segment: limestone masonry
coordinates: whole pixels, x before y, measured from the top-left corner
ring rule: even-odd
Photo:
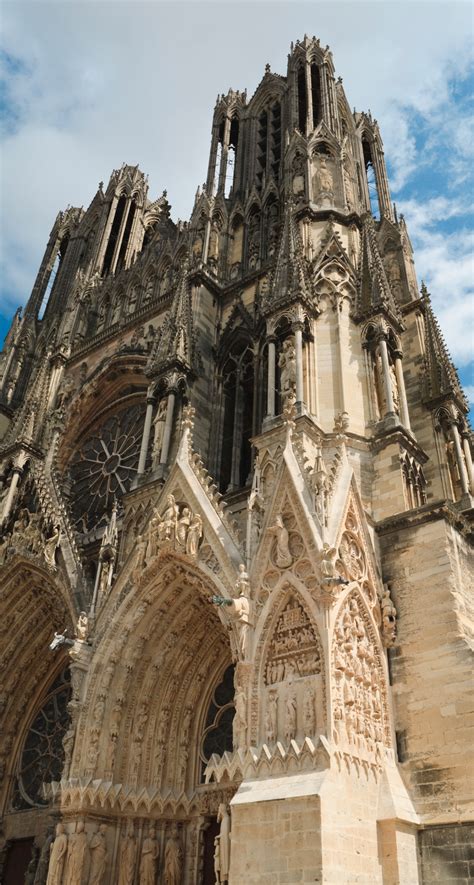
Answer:
[[[328,48],[307,37],[291,46],[286,77],[267,70],[254,95],[232,90],[218,98],[214,112],[207,182],[197,191],[190,221],[174,223],[166,194],[150,200],[147,178],[137,166],[124,165],[101,184],[87,209],[69,207],[56,217],[31,296],[15,316],[0,359],[0,715],[0,880],[8,885],[278,885],[300,883],[403,885],[474,882],[472,514],[474,486],[467,404],[424,286],[418,285],[407,227],[392,205],[379,126],[370,114],[351,111]]]

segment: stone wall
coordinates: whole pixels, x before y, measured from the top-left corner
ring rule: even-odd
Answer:
[[[419,837],[423,885],[440,885],[440,883],[449,883],[449,885],[467,885],[474,881],[474,824],[459,824],[446,826],[428,827],[420,832]]]

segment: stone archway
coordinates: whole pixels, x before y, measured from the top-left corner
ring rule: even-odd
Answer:
[[[204,784],[202,778],[201,741],[217,686],[232,663],[229,638],[210,600],[217,588],[210,578],[183,557],[167,552],[159,556],[134,585],[113,592],[97,621],[95,645],[85,680],[69,777],[55,788],[69,835],[73,833],[78,819],[85,818],[87,838],[96,832],[99,821],[107,824],[108,863],[110,875],[117,875],[122,850],[135,851],[135,869],[148,838],[156,842],[162,859],[168,842],[175,839],[182,854],[183,882],[201,883],[206,843],[205,833],[213,826],[219,803],[230,800],[236,788]]]

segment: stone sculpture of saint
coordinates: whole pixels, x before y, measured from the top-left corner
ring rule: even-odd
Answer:
[[[191,511],[188,507],[184,507],[181,515],[177,523],[176,533],[176,537],[178,542],[182,547],[186,548],[186,542],[189,528],[191,523],[192,517]]]
[[[192,556],[196,556],[198,551],[199,545],[203,532],[203,524],[201,516],[199,514],[195,513],[192,518],[188,528],[186,543],[186,552]]]
[[[176,536],[176,531],[179,509],[177,505],[173,494],[169,494],[167,498],[167,505],[159,526],[158,531],[160,541],[165,541],[174,540]]]
[[[226,804],[220,803],[218,809],[217,821],[220,825],[220,832],[219,836],[220,844],[220,871],[221,883],[227,882],[229,877],[231,836],[230,837],[231,823],[230,816]]]
[[[59,545],[60,533],[60,529],[59,525],[56,525],[50,538],[46,538],[44,545],[44,557],[47,564],[52,570],[56,570],[55,555],[56,550]]]
[[[278,730],[278,696],[277,691],[274,690],[269,692],[268,696],[266,714],[265,720],[266,734],[267,741],[271,744],[277,740]]]
[[[337,549],[326,543],[324,543],[319,555],[320,563],[321,576],[325,579],[329,580],[338,578],[338,574],[336,569]]]
[[[275,557],[276,565],[280,568],[287,568],[291,566],[293,561],[289,549],[289,534],[283,522],[283,519],[281,515],[277,515],[275,525],[268,528],[268,530],[272,533],[276,535],[276,553]]]
[[[83,821],[78,821],[75,832],[69,838],[67,861],[66,874],[65,881],[70,885],[81,885],[87,849],[87,838]]]
[[[289,691],[286,699],[285,710],[285,740],[289,743],[291,739],[294,739],[296,735],[297,725],[297,701],[295,693],[293,691]]]
[[[279,356],[278,364],[280,369],[280,384],[282,396],[286,396],[294,391],[296,387],[296,352],[293,338],[288,338],[284,341],[282,350]]]
[[[130,821],[128,824],[126,833],[122,838],[120,849],[119,876],[118,885],[132,885],[134,876],[136,852],[136,840],[135,840],[133,823]]]
[[[154,436],[152,450],[152,455],[153,467],[156,468],[160,461],[165,422],[167,409],[167,400],[163,398],[160,402],[153,422],[154,430]]]
[[[246,698],[245,693],[240,685],[236,684],[234,699],[235,707],[235,714],[233,722],[233,743],[234,749],[245,746],[245,742],[247,727],[247,717]]]
[[[62,885],[64,868],[65,864],[68,845],[68,838],[65,832],[63,824],[59,822],[56,827],[56,836],[50,847],[50,856],[47,880],[47,885]]]
[[[155,837],[155,829],[150,827],[148,836],[143,841],[140,863],[140,874],[139,881],[140,885],[155,885],[156,877],[156,868],[159,855],[159,849],[157,841]]]
[[[220,864],[220,837],[216,836],[214,839],[214,867],[215,881],[215,885],[221,885]]]
[[[182,850],[179,840],[177,827],[174,826],[166,843],[164,863],[164,879],[165,885],[181,885],[182,881]]]
[[[327,166],[327,159],[322,155],[319,160],[319,166],[316,175],[318,187],[318,192],[320,193],[333,194],[333,178],[331,170]]]
[[[106,824],[101,824],[97,832],[92,837],[89,845],[91,858],[89,881],[89,885],[99,885],[102,881],[106,868],[107,858],[106,834],[107,828]]]
[[[86,612],[82,611],[79,616],[76,626],[76,639],[83,642],[87,641],[89,632],[89,628],[88,619]]]

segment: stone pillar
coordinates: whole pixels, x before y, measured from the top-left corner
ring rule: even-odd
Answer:
[[[378,343],[381,356],[383,371],[383,379],[386,397],[387,409],[387,414],[391,415],[395,414],[393,394],[390,376],[390,372],[388,354],[387,343],[385,337],[381,336]]]
[[[465,431],[462,434],[462,439],[464,455],[465,459],[471,492],[471,494],[474,494],[474,474],[473,465],[470,446],[469,433]]]
[[[303,393],[303,351],[302,330],[303,328],[302,323],[295,323],[292,328],[294,332],[295,338],[296,364],[296,403],[302,403],[304,398]]]
[[[275,413],[275,400],[276,378],[276,343],[274,337],[268,339],[268,368],[267,391],[267,417],[274,417]]]
[[[176,395],[175,391],[170,391],[168,395],[167,411],[166,416],[160,460],[160,464],[166,465],[168,459],[171,437],[174,410]]]
[[[456,459],[458,467],[462,491],[463,495],[469,495],[469,484],[461,446],[459,431],[455,421],[451,425],[451,431],[456,453]]]
[[[13,475],[11,479],[10,485],[4,504],[2,518],[3,521],[7,519],[10,513],[17,488],[22,472],[22,468],[18,466],[13,466]]]
[[[147,396],[147,406],[144,424],[137,474],[142,475],[145,471],[146,458],[148,450],[153,411],[155,400],[153,396]]]
[[[411,431],[408,409],[402,363],[402,355],[400,351],[395,352],[395,370],[399,396],[400,408],[400,418],[403,425],[407,430]]]

